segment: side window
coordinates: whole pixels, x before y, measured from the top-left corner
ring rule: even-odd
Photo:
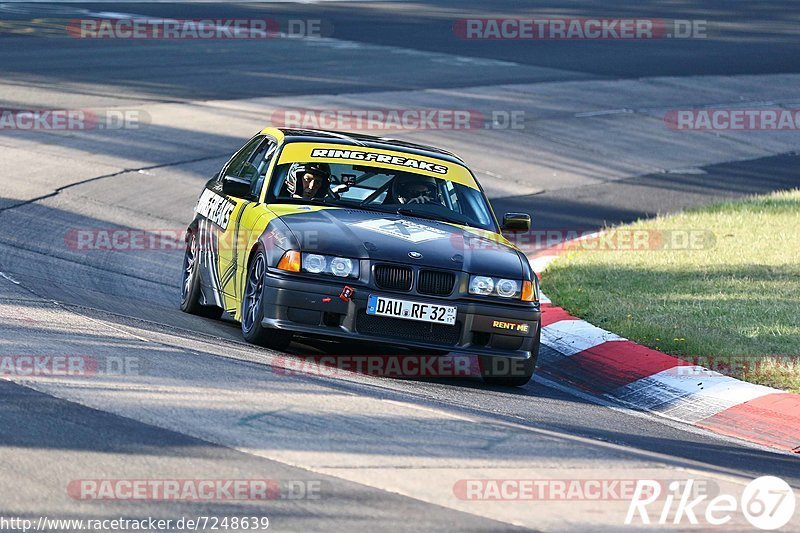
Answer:
[[[225,176],[240,177],[245,177],[252,171],[248,168],[250,156],[259,144],[263,141],[264,137],[262,136],[257,136],[250,141],[233,156],[223,171],[224,176],[221,175],[220,179]]]
[[[255,197],[259,196],[271,162],[277,148],[277,143],[270,139],[265,139],[249,160],[250,164],[248,168],[249,176],[243,176],[251,180],[251,196]]]

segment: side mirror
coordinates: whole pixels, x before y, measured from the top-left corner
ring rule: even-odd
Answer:
[[[529,214],[521,213],[506,213],[503,217],[503,221],[501,229],[502,231],[515,232],[526,232],[530,231],[531,225],[531,218]]]
[[[246,198],[250,196],[251,184],[249,180],[235,176],[225,176],[222,181],[222,192],[228,195],[240,198]]]

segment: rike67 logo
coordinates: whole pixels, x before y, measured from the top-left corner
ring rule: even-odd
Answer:
[[[685,482],[675,481],[669,484],[667,494],[663,496],[661,484],[652,480],[639,480],[625,519],[626,526],[637,523],[665,525],[669,523],[697,525],[703,523],[713,526],[722,526],[731,522],[735,514],[741,512],[749,524],[760,530],[777,530],[787,525],[794,515],[796,503],[795,496],[790,485],[780,478],[772,476],[764,476],[751,481],[744,489],[739,499],[729,494],[721,494],[708,501],[708,495],[704,494],[694,497],[693,490],[694,480],[690,479]]]

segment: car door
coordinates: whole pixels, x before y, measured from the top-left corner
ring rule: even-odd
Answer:
[[[220,241],[220,283],[225,303],[225,310],[237,317],[242,289],[240,285],[242,277],[241,272],[245,269],[249,250],[258,237],[254,230],[256,223],[267,211],[264,205],[258,202],[272,157],[277,147],[276,140],[268,136],[261,136],[253,149],[244,151],[240,157],[234,157],[224,170],[221,180],[223,190],[228,198],[237,204],[231,212],[230,222]]]

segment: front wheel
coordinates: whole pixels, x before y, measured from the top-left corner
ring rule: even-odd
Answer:
[[[262,325],[263,315],[264,276],[266,271],[266,257],[263,251],[259,250],[252,259],[248,268],[248,273],[244,296],[242,300],[241,323],[243,336],[248,342],[269,348],[281,350],[286,348],[290,344],[292,337],[292,332],[270,328],[266,328]]]
[[[201,305],[200,300],[202,295],[200,284],[199,261],[199,244],[197,239],[196,232],[192,231],[187,242],[183,263],[183,270],[181,290],[181,302],[180,307],[182,311],[192,314],[208,318],[219,319],[222,314],[223,310],[216,306]]]

